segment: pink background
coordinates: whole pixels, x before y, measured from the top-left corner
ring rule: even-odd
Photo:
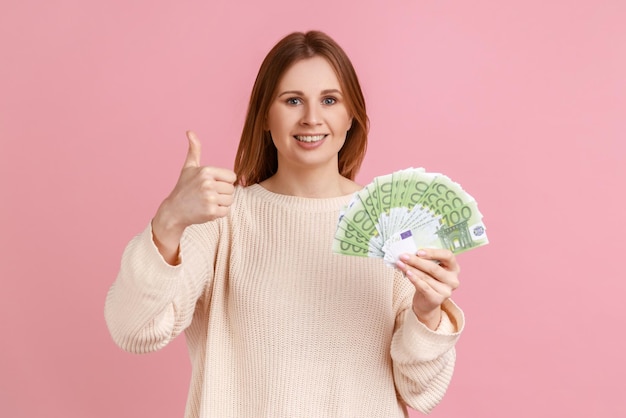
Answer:
[[[363,184],[378,175],[410,166],[423,166],[459,181],[480,203],[492,244],[460,256],[463,284],[454,297],[467,313],[467,328],[458,345],[458,366],[448,394],[431,417],[626,417],[626,401],[623,394],[626,359],[624,292],[626,125],[626,4],[623,0],[497,1],[396,0],[368,2],[220,1],[121,1],[113,2],[4,0],[0,6],[0,281],[0,417],[182,417],[190,369],[183,337],[155,355],[139,356],[123,353],[111,341],[102,316],[105,293],[115,277],[125,243],[147,225],[158,204],[173,186],[186,153],[185,129],[195,129],[204,143],[203,163],[231,167],[251,86],[263,56],[278,39],[292,30],[321,29],[335,37],[353,59],[368,101],[372,125],[369,153],[359,178]]]

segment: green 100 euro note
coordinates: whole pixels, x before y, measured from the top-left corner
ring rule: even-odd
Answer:
[[[332,247],[334,252],[346,255],[383,258],[388,265],[393,266],[400,255],[409,252],[415,252],[421,248],[446,248],[457,254],[487,244],[488,240],[482,214],[479,212],[476,201],[459,185],[443,174],[426,172],[424,168],[409,168],[376,178],[353,196],[348,205],[341,210]]]

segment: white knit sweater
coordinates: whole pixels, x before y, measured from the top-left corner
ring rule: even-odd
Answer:
[[[431,331],[418,321],[411,309],[414,287],[396,270],[385,266],[382,260],[333,254],[331,248],[339,209],[351,196],[323,199],[313,199],[273,194],[258,184],[244,188],[237,187],[230,215],[215,221],[187,228],[181,242],[181,265],[171,266],[163,260],[153,242],[150,227],[129,243],[123,255],[120,271],[106,298],[105,316],[112,337],[119,346],[130,352],[142,353],[159,350],[184,330],[193,366],[186,417],[273,417],[407,417],[407,405],[427,413],[442,399],[452,376],[455,359],[454,345],[464,325],[463,312],[451,301],[445,302],[443,319],[437,331]]]

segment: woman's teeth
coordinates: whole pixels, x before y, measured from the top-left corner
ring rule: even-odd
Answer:
[[[321,140],[324,139],[325,135],[317,135],[307,136],[303,136],[297,135],[299,136],[295,136],[295,137],[298,141],[310,143],[312,142],[316,142]]]

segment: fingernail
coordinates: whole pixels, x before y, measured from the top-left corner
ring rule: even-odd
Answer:
[[[399,260],[396,262],[397,268],[398,266],[401,270],[402,269],[406,268],[406,264]]]
[[[418,250],[417,253],[417,255],[421,257],[426,256],[427,252],[426,254],[426,251],[422,250]]]
[[[410,257],[409,256],[408,254],[402,254],[400,257],[401,260],[408,261]]]

